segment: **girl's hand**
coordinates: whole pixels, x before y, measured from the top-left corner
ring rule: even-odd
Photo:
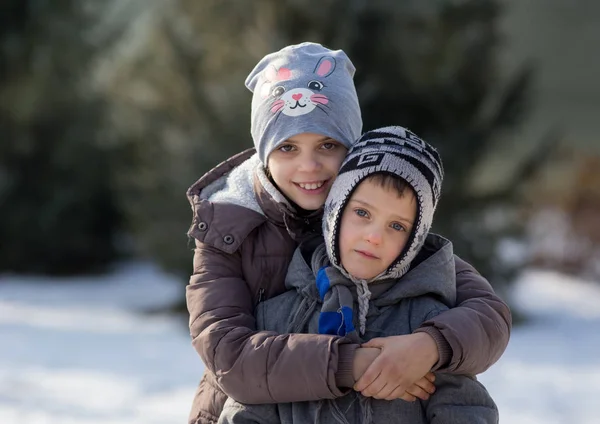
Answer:
[[[361,347],[380,348],[381,352],[354,386],[354,390],[361,392],[364,396],[390,400],[400,398],[411,402],[417,398],[426,400],[434,389],[431,379],[424,378],[439,359],[436,342],[431,337],[425,333],[417,333],[413,334],[372,339]]]

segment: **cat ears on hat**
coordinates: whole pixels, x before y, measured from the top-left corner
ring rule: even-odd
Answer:
[[[288,80],[292,77],[292,72],[290,68],[283,67],[276,69],[274,65],[269,65],[265,71],[265,79],[269,82],[276,82]],[[330,56],[325,56],[320,58],[313,72],[315,74],[320,77],[325,78],[335,71],[336,63],[334,58]]]
[[[289,68],[283,67],[276,69],[274,65],[269,65],[265,71],[265,80],[268,82],[276,82],[288,80],[292,77],[292,72]]]
[[[336,62],[334,58],[330,56],[323,56],[318,62],[313,72],[315,74],[320,77],[324,78],[328,77],[332,73],[333,73],[336,67]]]

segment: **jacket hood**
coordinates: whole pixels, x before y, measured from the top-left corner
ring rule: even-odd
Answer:
[[[435,295],[444,303],[450,307],[455,305],[456,297],[456,277],[454,256],[452,243],[443,237],[433,233],[429,233],[423,246],[417,257],[413,262],[413,267],[400,279],[400,283],[394,285],[382,296],[373,300],[377,306],[381,307],[396,303],[403,298],[425,295]]]
[[[255,149],[251,148],[237,154],[222,162],[206,173],[195,182],[186,192],[188,199],[193,206],[194,199],[207,199],[213,194],[223,189],[226,185],[228,176],[241,165],[250,160],[255,153]]]
[[[293,239],[301,240],[306,234],[320,231],[322,215],[322,209],[301,217],[291,204],[268,178],[262,165],[254,149],[249,149],[234,156],[218,165],[199,179],[187,192],[188,197],[197,219],[202,212],[201,204],[222,205],[233,205],[254,211],[276,225],[285,227]]]

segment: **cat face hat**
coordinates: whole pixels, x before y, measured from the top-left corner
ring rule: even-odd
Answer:
[[[359,138],[362,130],[362,120],[356,91],[353,80],[355,69],[351,61],[342,50],[333,51],[315,43],[305,43],[289,46],[277,52],[265,56],[255,67],[246,80],[246,85],[253,93],[251,119],[251,131],[255,146],[261,161],[266,167],[268,155],[283,142],[297,134],[309,132],[324,135],[338,141],[348,148]]]

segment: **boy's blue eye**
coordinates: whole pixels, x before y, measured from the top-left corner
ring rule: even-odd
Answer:
[[[336,143],[328,142],[327,143],[323,143],[322,147],[326,150],[331,150],[336,148],[337,146],[337,144]]]
[[[393,229],[397,231],[405,231],[405,229],[401,224],[397,223],[393,223],[392,226]]]
[[[361,209],[355,209],[355,212],[358,216],[363,217],[367,217],[368,215],[368,214],[365,210]]]

